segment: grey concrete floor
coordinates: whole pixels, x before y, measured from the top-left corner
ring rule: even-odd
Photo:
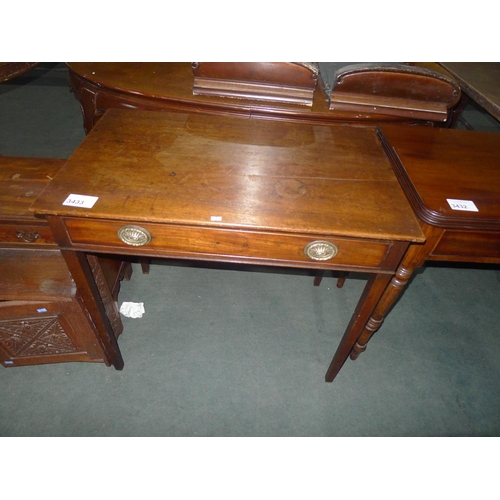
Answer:
[[[357,361],[348,361],[333,384],[324,383],[324,374],[365,283],[363,276],[354,276],[339,290],[333,278],[325,278],[320,287],[314,287],[309,273],[254,268],[190,265],[166,261],[153,261],[150,275],[143,275],[136,266],[131,281],[123,283],[120,301],[144,302],[146,313],[141,319],[124,318],[125,331],[118,341],[126,364],[123,372],[97,364],[64,364],[0,369],[0,436],[256,436],[369,437],[458,436],[497,437],[500,433],[500,337],[497,332],[500,321],[500,273],[497,267],[428,266],[419,271],[380,331]],[[14,80],[0,84],[0,155],[67,158],[85,137],[79,105],[68,87],[65,67],[46,65]],[[466,120],[482,129],[498,131],[498,123],[471,106]]]

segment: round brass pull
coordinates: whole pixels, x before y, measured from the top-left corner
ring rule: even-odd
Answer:
[[[151,236],[149,232],[145,229],[138,226],[130,225],[121,227],[117,232],[119,239],[128,245],[135,246],[143,246],[147,244],[151,241]]]
[[[321,261],[325,261],[330,259],[336,256],[338,252],[338,247],[334,244],[327,241],[323,241],[319,240],[310,243],[305,247],[304,252],[306,256],[313,260]]]

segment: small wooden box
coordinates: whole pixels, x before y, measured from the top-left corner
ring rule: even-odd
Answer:
[[[84,304],[77,291],[64,259],[56,244],[51,231],[45,219],[38,219],[29,211],[29,207],[50,182],[65,160],[0,157],[0,362],[6,367],[72,361],[89,361],[109,363]],[[120,281],[125,276],[130,277],[130,265],[112,257],[98,259],[96,271],[103,276],[101,288],[108,316],[117,337],[123,328],[116,303]]]
[[[226,97],[312,106],[314,92],[317,84],[318,76],[318,66],[314,63],[276,62],[196,62],[192,64],[194,80],[193,95],[202,95]]]

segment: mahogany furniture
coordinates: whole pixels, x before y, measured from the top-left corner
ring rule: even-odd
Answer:
[[[354,359],[364,350],[369,339],[380,326],[416,269],[428,261],[438,261],[500,264],[500,134],[444,129],[415,128],[410,131],[403,127],[384,125],[378,132],[398,178],[416,214],[426,239],[425,244],[410,244],[408,249],[395,275],[354,348],[350,358]]]
[[[453,76],[459,83],[464,95],[477,103],[498,120],[500,121],[500,63],[496,62],[489,63],[485,62],[443,62],[439,64]]]
[[[314,93],[318,78],[318,65],[314,63],[274,62],[193,62],[192,66],[194,79],[193,84],[193,95],[202,95],[238,98],[312,106]]]
[[[361,272],[369,273],[370,277],[326,375],[326,381],[332,381],[344,363],[395,271],[410,242],[423,242],[423,235],[379,142],[374,127],[322,126],[208,115],[110,109],[87,136],[31,208],[47,218],[112,364],[120,370],[124,364],[115,335],[106,315],[88,258],[104,253],[144,257],[155,257]]]
[[[431,122],[445,122],[449,116],[449,110],[458,103],[461,95],[459,84],[450,76],[433,68],[397,63],[320,63],[319,66],[324,87],[327,92],[330,110],[342,110],[365,114],[370,113]]]
[[[460,98],[460,88],[450,75],[435,63],[411,63],[403,65],[361,63],[353,67],[351,63],[266,63],[254,62],[246,63],[218,62],[182,63],[67,63],[72,88],[81,105],[86,133],[90,131],[108,108],[211,113],[217,115],[230,115],[316,124],[350,123],[367,124],[386,122],[448,126],[452,115],[451,111]],[[140,258],[143,273],[149,273],[149,259]],[[341,287],[346,275],[341,272],[337,286]],[[321,281],[322,273],[318,271],[315,281],[317,287]]]
[[[240,98],[227,97],[234,88],[235,83],[245,84],[244,75],[240,74],[239,80],[233,75],[220,71],[217,78],[211,78],[214,92],[209,95],[200,95],[202,86],[194,82],[203,75],[193,74],[191,63],[121,63],[71,62],[68,64],[71,86],[82,108],[85,132],[89,132],[108,108],[119,108],[197,113],[209,113],[221,116],[238,116],[317,124],[351,123],[368,125],[379,122],[393,122],[415,124],[432,124],[447,127],[453,104],[461,96],[448,100],[448,86],[444,97],[448,107],[448,115],[439,103],[428,103],[419,111],[413,102],[413,109],[406,109],[408,102],[398,101],[389,106],[386,96],[375,96],[365,101],[362,107],[349,108],[341,105],[330,106],[329,100],[330,90],[326,92],[319,77],[311,102],[306,105],[292,102],[271,102],[261,91],[260,100],[256,100],[257,90],[252,96],[240,94]],[[420,67],[430,69],[437,75],[444,74],[436,80],[440,83],[445,79],[453,80],[445,70],[433,63],[415,63]],[[264,88],[262,67],[260,73],[253,77],[262,79],[256,87]],[[226,96],[222,98],[220,88],[226,79]],[[287,63],[281,63],[281,72],[289,76],[289,68],[283,68]],[[293,88],[304,84],[295,76]],[[274,72],[273,80],[277,80],[279,72]],[[433,86],[431,95],[436,95]],[[216,86],[214,80],[220,81]],[[374,87],[380,86],[380,81]]]
[[[29,210],[30,206],[64,164],[64,160],[53,159],[14,158],[0,156],[0,362],[5,367],[73,361],[88,361],[109,363],[87,310],[77,290],[48,224],[45,219],[36,219]],[[115,303],[121,278],[130,276],[131,267],[115,257],[103,256],[92,260],[93,268],[106,304],[106,312],[114,329],[115,334],[119,335],[123,328]]]

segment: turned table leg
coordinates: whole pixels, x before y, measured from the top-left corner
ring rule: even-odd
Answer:
[[[350,360],[356,360],[360,353],[365,352],[367,344],[373,334],[379,329],[383,322],[386,315],[392,307],[402,292],[415,269],[407,269],[400,267],[382,296],[373,313],[357,341],[356,341],[350,354]]]
[[[418,268],[422,266],[434,249],[443,234],[443,230],[426,224],[420,220],[420,224],[427,241],[423,244],[416,244],[410,245],[389,285],[385,291],[357,341],[356,341],[350,354],[350,359],[356,360],[360,353],[365,351],[368,342],[372,336],[381,326],[386,316],[400,296],[414,272]]]

